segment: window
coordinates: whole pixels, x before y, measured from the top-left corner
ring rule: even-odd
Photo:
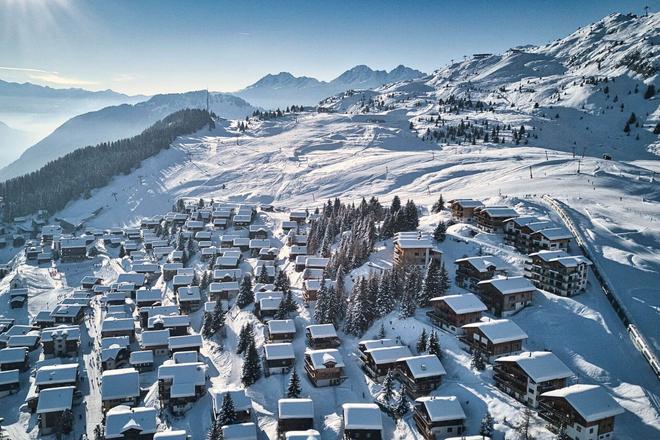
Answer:
[[[589,431],[590,435],[591,434],[594,432],[594,428],[592,426]]]
[[[582,427],[580,425],[576,425],[576,429],[579,433],[580,432],[582,431]]]

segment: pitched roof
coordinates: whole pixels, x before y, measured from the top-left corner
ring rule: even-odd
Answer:
[[[588,422],[592,422],[623,413],[624,409],[616,402],[604,388],[598,385],[575,384],[571,386],[543,393],[542,396],[563,398]]]
[[[463,258],[455,260],[455,263],[464,262],[468,263],[476,270],[482,273],[487,272],[489,267],[494,266],[496,270],[501,270],[507,268],[508,266],[502,259],[496,256],[489,255],[485,256],[478,256]]]
[[[411,356],[412,354],[410,350],[407,346],[394,346],[390,347],[385,347],[368,350],[367,352],[372,358],[376,364],[392,363],[402,358]]]
[[[316,324],[307,326],[307,329],[312,338],[328,338],[337,337],[337,333],[335,328],[333,324]]]
[[[104,371],[102,375],[101,386],[102,401],[133,397],[138,397],[140,392],[139,381],[139,372],[133,368],[120,368],[122,369],[108,370]]]
[[[314,418],[314,407],[312,399],[306,398],[284,398],[278,400],[278,409],[279,419],[289,419],[310,418]]]
[[[455,420],[461,420],[466,418],[465,413],[461,406],[461,405],[456,396],[433,396],[418,398],[415,402],[419,402],[423,404],[432,422],[437,422]]]
[[[288,333],[296,333],[295,322],[291,319],[287,319],[285,320],[270,320],[267,324],[269,334]]]
[[[493,320],[482,322],[468,324],[463,326],[463,328],[479,328],[484,335],[494,344],[503,343],[518,340],[523,340],[528,338],[528,335],[514,322],[507,319],[502,319],[498,320]]]
[[[383,426],[381,413],[379,408],[376,404],[366,403],[343,403],[344,429],[367,430],[382,430]]]
[[[264,344],[265,359],[273,360],[294,359],[296,358],[294,353],[293,346],[291,343],[272,343],[270,344]]]
[[[139,407],[131,408],[125,405],[119,405],[109,410],[106,416],[105,435],[105,439],[115,439],[113,438],[123,439],[126,431],[130,429],[134,429],[139,430],[141,434],[149,434],[156,433],[157,429],[157,409],[150,407]]]
[[[331,362],[335,363],[335,367],[340,368],[345,366],[343,359],[339,350],[335,349],[324,349],[320,350],[311,350],[304,353],[311,358],[310,359],[315,370],[323,369],[327,368],[326,365]]]
[[[38,396],[37,413],[38,414],[63,411],[72,407],[73,394],[75,387],[73,386],[67,386],[63,387],[58,387],[45,389],[40,391]]]
[[[400,358],[399,361],[405,362],[415,379],[445,375],[446,371],[444,367],[437,356],[433,355],[420,355],[418,356],[413,356]]]
[[[480,281],[478,284],[479,286],[489,284],[491,285],[501,293],[505,295],[531,291],[535,291],[536,289],[529,279],[521,276],[517,276],[515,277],[497,277],[492,279]]]
[[[467,293],[465,294],[458,294],[432,298],[430,302],[440,301],[444,302],[457,314],[462,314],[486,311],[488,309],[479,298],[472,293]]]
[[[536,383],[563,378],[567,378],[573,376],[573,372],[555,355],[551,352],[537,351],[535,352],[526,352],[516,355],[501,357],[496,360],[497,363],[504,362],[514,362]]]

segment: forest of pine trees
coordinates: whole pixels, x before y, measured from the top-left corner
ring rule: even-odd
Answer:
[[[107,185],[114,176],[129,173],[144,160],[167,148],[177,137],[193,133],[207,125],[214,125],[213,118],[216,116],[200,109],[185,109],[176,112],[155,123],[140,134],[133,137],[86,147],[72,152],[47,164],[37,171],[0,183],[0,195],[6,204],[3,213],[6,220],[29,214],[41,209],[52,213],[62,209],[70,201],[82,197],[89,197],[92,190]]]

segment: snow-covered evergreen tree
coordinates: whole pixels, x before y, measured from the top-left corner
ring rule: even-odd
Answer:
[[[472,368],[478,371],[482,371],[486,368],[485,362],[483,358],[483,356],[480,351],[476,350],[474,350],[472,354],[471,363],[471,368]]]
[[[437,242],[442,242],[445,240],[446,236],[447,227],[445,223],[440,221],[434,230],[433,235],[434,240],[439,241]]]
[[[385,316],[393,311],[396,306],[396,300],[394,294],[391,290],[391,278],[390,274],[386,272],[380,278],[380,282],[378,286],[376,301],[376,313],[378,318]]]
[[[242,281],[240,287],[236,300],[236,305],[241,308],[242,308],[254,302],[254,294],[252,286],[252,282],[250,276],[245,276]]]
[[[233,401],[229,392],[226,392],[223,397],[223,399],[220,411],[217,416],[218,423],[221,427],[226,425],[230,425],[236,423],[236,416],[235,409]]]
[[[262,284],[266,284],[270,281],[269,280],[266,267],[264,264],[260,269],[257,279],[257,282]]]
[[[419,307],[426,307],[430,304],[430,300],[435,297],[441,296],[446,292],[442,290],[442,276],[440,262],[436,259],[431,259],[431,261],[428,265],[421,289],[417,293],[416,301]]]
[[[210,312],[205,312],[203,319],[203,324],[201,333],[204,338],[209,339],[214,333],[214,323],[213,314]]]
[[[441,212],[444,208],[444,200],[442,195],[440,195],[438,199],[434,204],[432,207],[431,212],[433,213],[437,213]]]
[[[490,413],[486,413],[486,414],[482,420],[481,419],[481,424],[479,434],[483,436],[491,437],[493,435],[494,427],[494,420]]]
[[[438,334],[434,331],[432,331],[429,337],[428,344],[427,348],[428,354],[435,355],[440,359],[442,356],[441,348]]]
[[[400,392],[393,407],[393,411],[394,416],[398,419],[402,419],[409,410],[408,403],[404,392]]]
[[[299,398],[302,391],[299,377],[296,370],[296,367],[294,366],[291,373],[288,384],[287,391],[287,398]]]
[[[380,396],[382,402],[387,405],[390,405],[395,393],[394,392],[394,383],[395,377],[393,369],[389,369],[384,379],[383,378],[382,390]]]
[[[241,380],[244,386],[250,386],[260,379],[262,374],[260,357],[257,351],[254,340],[251,340],[245,350],[244,359],[241,377]]]
[[[423,329],[417,342],[416,347],[418,353],[421,354],[427,351],[428,346],[427,335],[426,329]]]
[[[242,327],[239,336],[238,342],[236,348],[236,354],[242,354],[250,343],[254,341],[254,332],[252,323],[248,322]]]
[[[224,326],[225,322],[226,313],[223,308],[221,300],[217,300],[213,312],[213,334],[220,332]]]
[[[320,282],[319,288],[317,292],[317,297],[314,312],[314,318],[317,323],[322,324],[326,324],[330,313],[329,309],[331,306],[331,302],[329,299],[328,291],[326,283],[325,278],[322,278]]]

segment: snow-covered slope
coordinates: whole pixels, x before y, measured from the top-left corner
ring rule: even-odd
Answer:
[[[320,100],[328,96],[351,89],[367,89],[377,87],[388,83],[422,77],[424,73],[406,66],[400,65],[388,72],[384,70],[374,70],[365,65],[358,65],[348,70],[329,82],[322,81],[306,76],[296,77],[287,72],[266,75],[255,83],[237,92],[236,95],[240,96],[254,104],[268,109],[283,108],[294,104],[299,105],[315,105]]]
[[[115,140],[135,135],[162,118],[178,110],[185,108],[206,108],[206,91],[196,91],[187,93],[156,95],[147,101],[132,105],[127,104],[107,107],[100,110],[76,116],[65,123],[48,136],[25,151],[21,157],[0,171],[0,180],[5,180],[37,169],[45,164],[78,148],[103,142]],[[256,109],[242,99],[232,95],[221,93],[213,93],[209,95],[209,108],[219,116],[227,118],[242,118],[252,113]]]
[[[0,166],[4,166],[17,158],[35,139],[27,132],[21,130],[17,130],[0,121]]]

